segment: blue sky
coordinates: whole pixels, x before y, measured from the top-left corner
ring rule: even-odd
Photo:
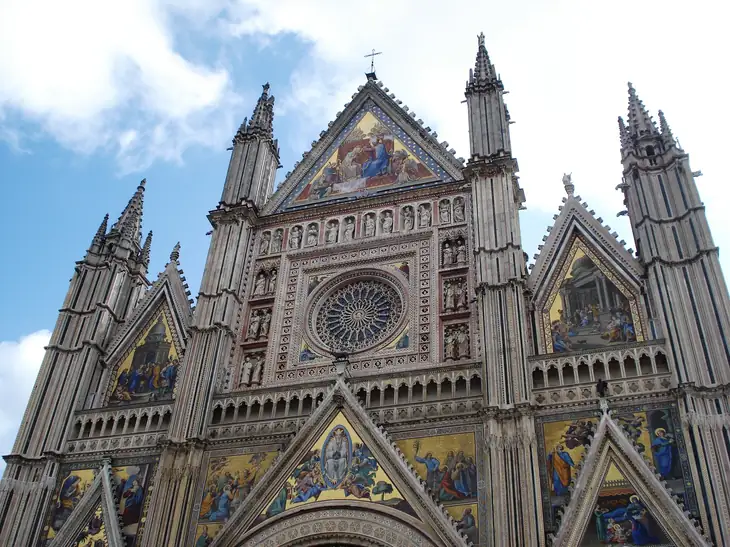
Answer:
[[[0,282],[5,289],[0,329],[0,453],[8,452],[69,280],[75,261],[81,258],[105,212],[117,216],[143,176],[147,178],[144,230],[154,230],[150,278],[162,269],[176,240],[182,243],[181,262],[194,295],[197,291],[208,245],[206,212],[217,204],[228,163],[230,139],[245,115],[249,117],[262,83],[269,81],[276,99],[274,127],[283,153],[279,181],[363,82],[368,61],[362,56],[374,47],[383,52],[376,62],[378,75],[390,89],[457,150],[457,155],[469,156],[463,88],[476,51],[476,34],[484,30],[490,55],[508,90],[514,152],[519,160],[528,209],[522,216],[524,245],[531,257],[562,200],[561,174],[572,171],[577,192],[633,247],[625,220],[616,218],[622,199],[614,189],[621,179],[616,118],[626,112],[626,81],[632,80],[650,111],[663,109],[673,130],[704,176],[698,180],[718,246],[730,244],[730,227],[722,220],[727,193],[721,161],[726,153],[720,131],[730,126],[725,94],[728,77],[713,60],[730,51],[720,7],[714,2],[636,2],[618,0],[607,5],[575,1],[449,2],[427,0],[373,1],[365,5],[336,0],[194,0],[55,3],[49,0],[0,0],[0,234]]]

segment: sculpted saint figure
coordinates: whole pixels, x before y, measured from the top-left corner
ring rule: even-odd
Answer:
[[[318,242],[318,229],[316,225],[313,224],[308,227],[307,244],[309,246],[316,246]]]
[[[271,252],[276,253],[281,252],[282,245],[283,231],[279,228],[274,234],[271,246]]]
[[[344,235],[344,240],[347,242],[352,241],[354,237],[355,226],[354,221],[351,217],[348,217],[345,222]]]
[[[338,235],[338,225],[336,221],[330,221],[327,225],[326,231],[325,235],[327,243],[336,243]]]
[[[448,281],[445,285],[444,306],[444,310],[451,310],[455,309],[456,305],[455,295],[454,284]]]
[[[457,349],[457,358],[464,358],[468,357],[470,353],[469,346],[469,338],[468,329],[464,324],[456,331]]]
[[[459,284],[458,295],[458,299],[457,297],[458,302],[457,307],[460,309],[468,309],[468,285],[466,281],[464,281]]]
[[[429,207],[425,204],[421,204],[419,207],[419,228],[423,228],[430,227],[431,223],[431,212]]]
[[[459,241],[456,253],[456,262],[459,264],[466,264],[466,247],[463,241]]]
[[[409,231],[413,229],[414,225],[414,216],[413,209],[409,206],[403,208],[403,227],[404,231]]]
[[[385,211],[382,221],[382,233],[391,233],[393,228],[393,219],[391,211]]]
[[[254,340],[258,339],[261,322],[261,316],[259,312],[253,311],[250,316],[249,325],[247,333],[247,339]]]
[[[450,205],[448,200],[442,200],[439,204],[439,215],[441,224],[447,224],[451,222],[450,215]]]
[[[301,241],[302,234],[301,233],[301,229],[299,226],[295,226],[290,232],[289,241],[289,245],[290,249],[299,249]]]
[[[267,232],[263,234],[260,244],[259,251],[259,255],[264,255],[268,254],[270,246],[270,240],[271,238],[270,233]]]
[[[443,244],[444,245],[442,253],[442,262],[444,266],[453,264],[453,252],[450,245],[448,241]]]
[[[371,237],[375,235],[375,220],[373,215],[367,215],[365,219],[365,237]]]
[[[263,314],[261,318],[260,337],[264,338],[268,336],[269,329],[271,320],[271,309],[266,309]]]
[[[250,385],[253,363],[250,355],[247,355],[244,360],[240,383],[247,386]]]
[[[266,290],[266,277],[264,273],[260,272],[257,277],[255,283],[253,294],[255,296],[261,296],[265,294]]]
[[[251,382],[252,385],[260,385],[262,376],[263,362],[264,360],[262,356],[257,356],[252,375]]]
[[[454,220],[457,222],[462,222],[465,220],[464,201],[462,198],[456,198],[454,201]]]
[[[267,294],[271,294],[275,292],[278,273],[276,269],[273,269],[270,274],[269,277],[267,289]]]

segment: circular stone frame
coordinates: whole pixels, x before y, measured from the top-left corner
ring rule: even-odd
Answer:
[[[395,276],[377,269],[364,269],[338,275],[324,284],[315,291],[307,307],[306,317],[307,317],[306,329],[308,337],[316,348],[329,354],[340,352],[350,354],[356,354],[371,350],[385,343],[392,341],[393,336],[399,333],[406,319],[408,306],[407,289]],[[395,295],[399,301],[395,303],[398,308],[399,316],[380,332],[371,342],[355,349],[349,348],[333,348],[318,335],[317,324],[324,307],[335,293],[351,285],[369,281],[384,286],[384,291]]]

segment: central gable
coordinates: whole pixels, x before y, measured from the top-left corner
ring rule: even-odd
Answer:
[[[309,169],[291,189],[278,208],[279,212],[337,201],[342,201],[438,181],[446,182],[454,180],[444,166],[416,142],[403,128],[372,99],[368,98],[340,131],[329,146],[320,154]]]

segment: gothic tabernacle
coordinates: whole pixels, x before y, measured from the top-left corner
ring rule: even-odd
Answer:
[[[660,110],[656,125],[630,83],[628,119],[618,118],[623,179],[617,180],[638,251],[628,249],[575,193],[584,182],[563,176],[565,195],[555,197],[556,218],[530,268],[520,240],[520,217],[525,201],[512,151],[504,88],[481,37],[465,89],[471,150],[468,161],[458,157],[370,72],[352,99],[274,191],[280,153],[273,132],[274,100],[267,83],[252,113],[236,133],[220,202],[208,215],[212,226],[210,250],[195,308],[180,266],[180,245],[154,283],[147,277],[152,237],[142,238],[143,180],[115,223],[105,217],[74,274],[0,486],[0,545],[24,547],[450,546],[517,547],[625,545],[730,546],[730,445],[728,441],[730,299],[689,161]]]

